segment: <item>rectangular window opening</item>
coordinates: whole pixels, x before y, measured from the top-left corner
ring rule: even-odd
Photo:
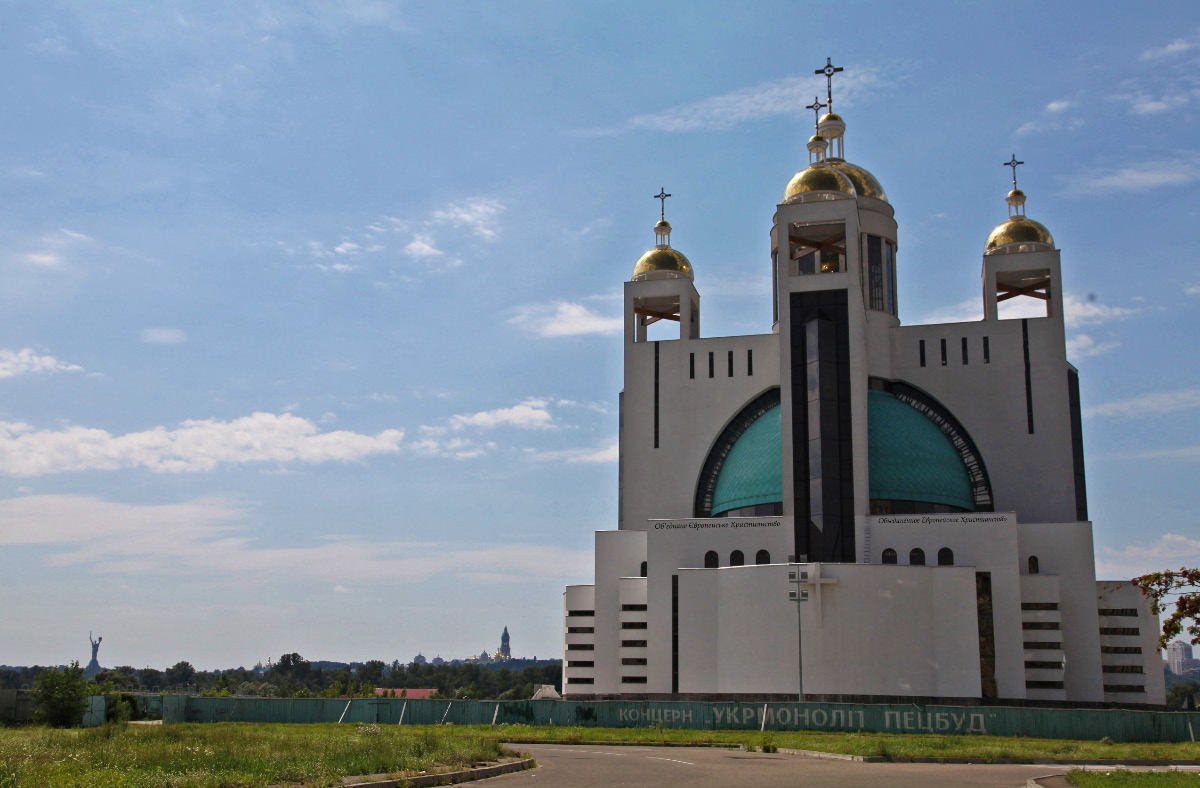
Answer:
[[[921,339],[923,340],[919,340],[919,362],[921,367],[926,367],[926,355],[925,340]]]
[[[968,340],[965,336],[961,339],[961,343],[962,361],[963,365],[968,365]]]
[[[621,640],[621,647],[626,648],[642,648],[647,647],[648,641],[644,640]]]
[[[621,611],[647,611],[648,607],[646,604],[621,604]]]
[[[695,352],[689,354],[689,379],[695,379]]]
[[[714,353],[709,351],[708,358],[708,377],[713,379],[714,375]]]
[[[941,365],[945,367],[948,363],[947,341],[944,337],[940,341],[941,361]]]
[[[867,236],[868,279],[869,293],[869,309],[885,311],[884,288],[884,270],[882,240],[879,236]]]
[[[983,347],[983,363],[987,364],[990,363],[990,356],[989,337],[985,335],[982,339]]]
[[[728,351],[727,366],[727,377],[734,377],[734,353],[733,349]]]
[[[752,349],[747,349],[747,376],[753,376],[753,353]]]

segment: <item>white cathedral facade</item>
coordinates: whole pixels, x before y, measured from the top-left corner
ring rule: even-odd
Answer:
[[[624,289],[624,388],[621,395],[618,529],[595,533],[595,583],[567,587],[564,596],[564,694],[568,699],[947,700],[1165,703],[1157,618],[1128,581],[1097,581],[1087,510],[1077,371],[1066,358],[1060,254],[1048,229],[1025,215],[1025,195],[1014,187],[1007,197],[1009,217],[990,233],[982,259],[983,320],[948,324],[902,326],[897,316],[897,229],[893,209],[875,176],[844,159],[844,119],[829,111],[808,144],[811,162],[788,182],[770,231],[774,311],[769,334],[704,338],[691,263],[670,243],[671,226],[662,220],[655,228],[656,245],[639,259]],[[1002,302],[1034,298],[1045,316],[1002,320]],[[650,341],[647,326],[663,320],[678,325],[678,338]]]

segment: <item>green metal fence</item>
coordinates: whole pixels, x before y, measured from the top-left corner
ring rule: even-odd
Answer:
[[[1200,729],[1200,713],[1107,709],[1065,709],[809,703],[729,703],[536,700],[507,702],[386,698],[331,699],[311,698],[297,699],[164,696],[163,717],[165,723],[234,721],[295,723],[412,724],[515,724],[602,727],[654,727],[726,730],[802,730],[1019,736],[1046,738],[1095,740],[1107,737],[1118,742],[1196,740],[1193,731]]]

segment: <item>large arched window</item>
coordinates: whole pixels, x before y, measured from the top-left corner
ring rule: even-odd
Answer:
[[[640,576],[644,578],[648,576],[648,565],[646,561],[642,561],[640,567]]]
[[[1031,555],[1028,559],[1028,574],[1039,574],[1039,561],[1037,556]]]
[[[885,548],[882,553],[881,560],[883,564],[897,564],[898,560],[897,552],[891,548]]]
[[[719,560],[718,555],[715,551],[709,550],[704,557],[704,568],[717,568]]]
[[[938,552],[938,566],[954,566],[954,555],[952,550],[947,547],[943,547]]]
[[[919,548],[915,548],[910,551],[909,562],[910,565],[925,565],[925,555],[923,550]]]
[[[743,566],[745,562],[743,553],[739,550],[734,550],[730,556],[730,566]]]
[[[756,565],[763,565],[771,563],[770,553],[766,549],[761,549],[756,554],[755,561]]]

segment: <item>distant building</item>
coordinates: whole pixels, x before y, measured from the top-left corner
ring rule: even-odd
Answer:
[[[502,659],[511,659],[510,638],[509,633],[505,625],[501,638],[501,644],[497,656]]]
[[[1181,676],[1200,667],[1200,660],[1194,659],[1192,646],[1184,641],[1175,641],[1167,646],[1167,663],[1172,673]]]
[[[413,659],[411,664],[416,665],[421,665],[426,664],[428,660],[419,652]]]
[[[438,666],[446,663],[447,662],[438,655],[434,657],[430,664],[434,666]]]

